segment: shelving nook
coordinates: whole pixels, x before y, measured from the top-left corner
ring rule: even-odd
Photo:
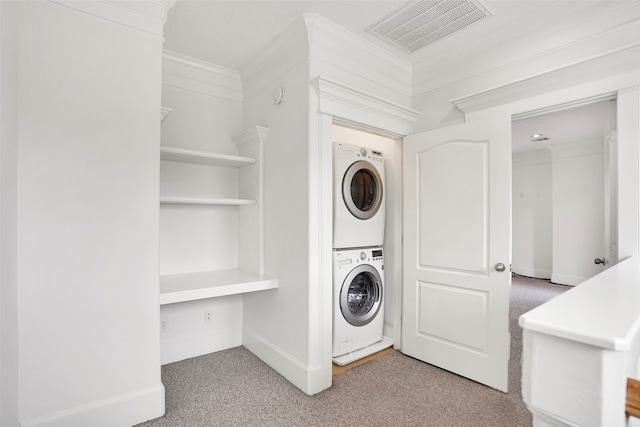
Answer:
[[[231,138],[238,148],[239,155],[232,155],[165,146],[160,147],[160,159],[169,161],[203,165],[216,168],[238,168],[237,198],[231,197],[212,198],[208,197],[160,197],[161,206],[179,205],[190,206],[223,206],[238,207],[238,268],[213,271],[198,271],[174,274],[160,274],[160,305],[170,304],[278,288],[278,280],[264,275],[263,212],[262,200],[263,196],[262,167],[263,144],[268,131],[265,127],[255,126]]]

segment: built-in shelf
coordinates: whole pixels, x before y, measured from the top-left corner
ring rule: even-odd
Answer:
[[[160,148],[161,155],[161,159],[166,160],[194,163],[198,163],[219,166],[230,167],[234,167],[238,168],[256,163],[256,159],[254,158],[232,155],[206,152],[176,148],[164,146]]]
[[[233,206],[252,205],[256,204],[256,200],[244,199],[208,199],[194,198],[172,197],[163,197],[159,199],[161,204],[170,204],[193,205],[225,206]]]
[[[160,305],[190,301],[208,298],[225,296],[278,288],[278,280],[270,277],[258,275],[239,269],[166,275],[160,276]]]
[[[172,109],[168,107],[161,107],[161,123],[172,111]]]

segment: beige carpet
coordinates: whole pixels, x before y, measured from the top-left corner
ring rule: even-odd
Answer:
[[[307,396],[244,348],[239,347],[167,365],[162,367],[162,379],[166,389],[166,416],[140,425],[145,427],[254,426],[454,426],[461,427],[498,426],[531,426],[531,417],[522,401],[520,391],[520,362],[521,336],[517,321],[518,316],[568,288],[538,280],[515,278],[512,288],[511,330],[512,334],[512,355],[509,393],[502,393],[435,367],[421,362],[394,351],[333,377],[333,387],[314,396]]]

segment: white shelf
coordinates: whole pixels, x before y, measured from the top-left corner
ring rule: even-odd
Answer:
[[[166,160],[213,165],[217,166],[232,167],[238,168],[256,163],[256,159],[248,157],[224,154],[220,154],[200,151],[189,150],[164,146],[160,148],[161,155],[161,159]]]
[[[208,298],[225,296],[257,291],[278,288],[278,279],[258,275],[239,269],[227,270],[166,275],[160,276],[160,305],[190,301]]]
[[[226,206],[233,206],[252,205],[256,204],[256,200],[244,199],[203,199],[193,198],[171,197],[161,197],[160,200],[160,204],[172,204],[193,205]]]

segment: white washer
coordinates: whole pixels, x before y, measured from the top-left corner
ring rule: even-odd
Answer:
[[[384,277],[383,266],[383,251],[380,247],[346,250],[335,250],[333,254],[334,263],[333,322],[333,358],[360,350],[382,340],[383,336],[384,309],[383,298],[383,281]],[[360,352],[360,357],[366,357],[367,353]]]
[[[334,172],[333,176],[334,186],[334,216],[333,249],[380,246],[384,244],[385,215],[384,170],[384,160],[381,152],[364,147],[338,142],[333,143],[333,152]]]

